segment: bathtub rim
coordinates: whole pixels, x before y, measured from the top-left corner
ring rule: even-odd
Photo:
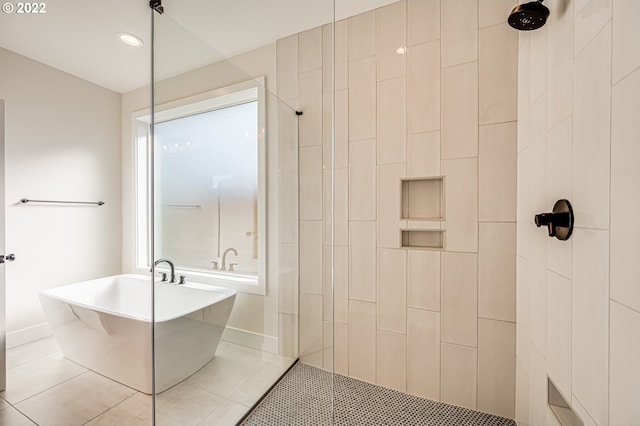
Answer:
[[[56,294],[56,290],[68,287],[85,285],[109,279],[115,279],[121,277],[133,279],[144,282],[141,284],[151,285],[151,281],[150,276],[139,274],[117,274],[84,281],[76,282],[46,289],[39,292],[39,297],[49,297],[68,304],[71,306],[76,306],[102,313],[121,317],[133,320],[145,322],[151,324],[151,314],[150,299],[144,300],[149,303],[149,311],[147,316],[134,315],[85,303]],[[154,285],[190,289],[217,293],[221,295],[212,303],[202,304],[198,304],[188,312],[172,315],[165,315],[161,318],[155,317],[155,323],[167,322],[182,317],[189,315],[197,311],[236,296],[238,290],[213,285],[194,282],[188,282],[184,284],[172,284],[159,282],[154,280]]]

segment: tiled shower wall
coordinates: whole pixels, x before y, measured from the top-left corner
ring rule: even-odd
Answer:
[[[517,420],[520,425],[559,425],[547,408],[547,375],[587,425],[640,425],[640,345],[638,335],[640,328],[640,188],[640,30],[636,21],[640,13],[640,2],[633,0],[568,1],[548,2],[552,13],[546,26],[536,31],[520,35],[519,68],[518,177],[517,318]],[[576,227],[570,240],[563,242],[548,238],[544,229],[537,229],[533,223],[533,215],[550,209],[558,198],[569,198],[575,211]]]
[[[517,33],[506,25],[506,18],[515,1],[445,0],[406,0],[338,22],[335,28],[335,293],[335,337],[332,333],[331,286],[331,68],[332,26],[323,26],[277,41],[278,96],[303,113],[299,120],[299,145],[282,144],[280,160],[282,190],[296,191],[287,187],[287,174],[299,170],[300,296],[300,349],[301,361],[328,369],[332,367],[331,344],[335,338],[335,372],[410,393],[513,418],[515,406],[515,314]],[[445,217],[443,221],[400,221],[400,178],[445,176]],[[445,250],[400,249],[400,228],[445,229]]]

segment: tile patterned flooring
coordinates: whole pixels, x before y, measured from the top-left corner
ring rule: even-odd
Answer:
[[[517,426],[513,420],[426,399],[417,397],[341,375],[336,375],[333,385],[335,389],[335,425],[362,426],[401,426],[405,425],[438,426]],[[243,422],[241,426],[332,425],[331,398],[332,380],[329,372],[299,362],[283,378]]]
[[[45,339],[7,350],[7,390],[0,393],[0,426],[40,425],[44,426],[101,425],[134,426],[151,425],[151,397],[95,373],[63,357],[54,337]],[[156,423],[163,426],[210,425],[234,425],[291,364],[294,360],[222,341],[214,359],[194,375],[158,396],[156,400],[157,410]]]

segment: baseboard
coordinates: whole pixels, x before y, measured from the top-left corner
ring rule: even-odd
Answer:
[[[7,349],[19,346],[39,340],[53,335],[47,322],[11,332],[6,334],[6,345]]]
[[[278,339],[275,337],[227,326],[222,336],[222,340],[240,345],[275,354],[278,354]]]

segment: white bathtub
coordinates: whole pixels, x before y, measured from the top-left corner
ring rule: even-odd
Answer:
[[[64,355],[68,358],[96,372],[149,395],[152,391],[152,375],[151,360],[152,352],[151,329],[151,282],[149,276],[128,274],[109,277],[54,288],[40,292],[40,300],[47,319]],[[236,294],[236,290],[202,284],[192,283],[177,285],[156,282],[155,290],[156,307],[155,316],[156,392],[161,392],[189,377],[213,358],[220,339],[232,309]]]

